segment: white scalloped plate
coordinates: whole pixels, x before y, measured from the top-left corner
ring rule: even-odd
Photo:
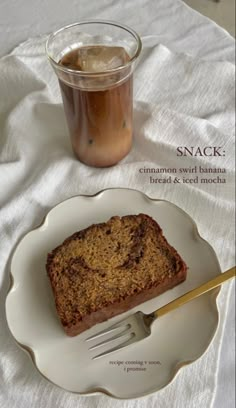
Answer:
[[[120,399],[136,398],[159,390],[171,382],[181,367],[199,358],[207,349],[216,331],[219,317],[216,302],[218,289],[206,294],[156,321],[151,336],[141,342],[97,360],[92,360],[84,339],[98,330],[105,328],[115,321],[120,320],[120,315],[107,322],[100,324],[73,338],[67,337],[63,330],[57,317],[51,290],[45,268],[47,253],[74,232],[95,223],[106,221],[113,215],[120,215],[146,213],[153,217],[160,225],[167,239],[178,251],[189,267],[187,280],[175,288],[154,299],[147,302],[123,315],[127,315],[139,309],[147,313],[152,311],[208,280],[221,273],[220,267],[215,253],[210,245],[200,237],[194,222],[184,211],[167,201],[150,199],[144,194],[135,190],[125,189],[109,189],[92,196],[76,196],[61,203],[51,210],[40,227],[28,233],[21,241],[15,251],[11,262],[12,285],[6,300],[6,314],[9,327],[18,344],[28,351],[40,373],[53,383],[69,391],[85,394],[101,392]]]

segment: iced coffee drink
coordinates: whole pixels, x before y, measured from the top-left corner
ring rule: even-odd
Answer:
[[[90,44],[94,39],[86,32],[85,38],[89,38],[88,45],[80,44],[67,47],[60,53],[57,63],[53,65],[58,76],[62,97],[73,149],[78,159],[88,165],[98,167],[107,167],[116,164],[128,154],[132,146],[133,128],[133,67],[134,51],[136,56],[141,51],[137,47],[137,39],[134,33],[130,41],[126,40],[126,47],[121,46],[122,41],[112,40],[111,36],[100,36],[99,44]],[[98,25],[97,30],[101,29],[100,23],[93,23]],[[119,30],[124,29],[118,25]],[[110,23],[103,23],[109,26]]]
[[[76,88],[67,84],[61,79],[59,80],[73,148],[79,160],[89,165],[101,167],[113,165],[120,161],[130,151],[132,143],[132,104],[133,100],[132,89],[132,75],[128,71],[124,80],[118,72],[114,78],[108,76],[102,78],[94,76],[93,81],[93,86],[89,90]],[[70,69],[94,73],[123,66],[129,60],[129,56],[122,47],[89,46],[76,49],[67,54],[61,59],[60,64]]]

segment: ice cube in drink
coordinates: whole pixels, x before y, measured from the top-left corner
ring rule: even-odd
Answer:
[[[91,72],[102,72],[122,66],[127,60],[127,53],[123,47],[93,46],[83,47],[78,50],[79,54],[79,58],[80,66],[82,71]]]

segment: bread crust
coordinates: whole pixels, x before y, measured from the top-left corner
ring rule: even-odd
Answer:
[[[94,224],[85,229],[75,233],[69,237],[60,245],[48,254],[46,266],[47,271],[51,284],[55,300],[56,309],[64,329],[68,336],[75,336],[95,325],[127,311],[132,308],[163,293],[181,283],[186,279],[187,271],[187,266],[176,250],[167,241],[158,223],[149,216],[145,214],[140,214],[121,217],[114,216],[106,223]],[[132,292],[127,283],[127,295],[120,296],[114,295],[107,304],[96,305],[93,309],[88,311],[88,313],[78,314],[80,309],[79,303],[75,313],[71,312],[72,319],[65,318],[66,314],[66,303],[67,289],[63,290],[60,286],[60,273],[55,273],[57,267],[56,260],[60,255],[62,250],[66,250],[69,245],[74,245],[75,241],[78,245],[85,240],[88,235],[94,232],[98,233],[103,229],[117,224],[122,229],[126,224],[139,221],[138,227],[132,233],[132,249],[125,260],[124,264],[118,268],[113,270],[118,274],[126,270],[129,275],[131,270],[134,275],[139,266],[139,262],[136,266],[135,262],[139,261],[143,248],[147,228],[156,233],[158,237],[157,241],[166,257],[170,263],[171,267],[171,272],[163,275],[158,274],[156,279],[140,289],[138,288],[137,292]],[[100,274],[99,270],[88,267],[83,257],[78,257],[75,261],[72,257],[72,262],[67,264],[66,274],[69,274],[69,281],[73,286],[73,279],[77,279],[74,284],[78,284],[78,273],[83,273],[84,279],[88,279],[95,274]],[[61,296],[66,297],[62,307]],[[75,277],[73,275],[73,267],[76,272]],[[69,308],[73,299],[68,304]],[[86,284],[83,279],[82,284]],[[65,273],[64,269],[61,274]],[[170,262],[168,258],[172,258]],[[96,293],[96,285],[94,290]],[[76,267],[73,262],[76,262]]]

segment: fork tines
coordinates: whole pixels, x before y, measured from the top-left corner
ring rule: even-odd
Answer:
[[[112,343],[116,342],[117,344],[117,340],[122,340],[124,341],[120,342],[115,346],[111,348],[108,347],[108,350],[101,353],[92,357],[93,360],[111,353],[124,347],[129,344],[133,342],[133,338],[135,335],[135,333],[130,331],[131,326],[132,325],[128,323],[125,325],[121,323],[117,323],[113,325],[107,329],[101,331],[89,337],[84,341],[89,342],[91,342],[96,339],[103,336],[109,335],[114,333],[113,337],[109,337],[104,340],[89,347],[89,351],[95,350],[103,346],[109,346],[111,342]],[[121,331],[119,330],[122,329]]]

